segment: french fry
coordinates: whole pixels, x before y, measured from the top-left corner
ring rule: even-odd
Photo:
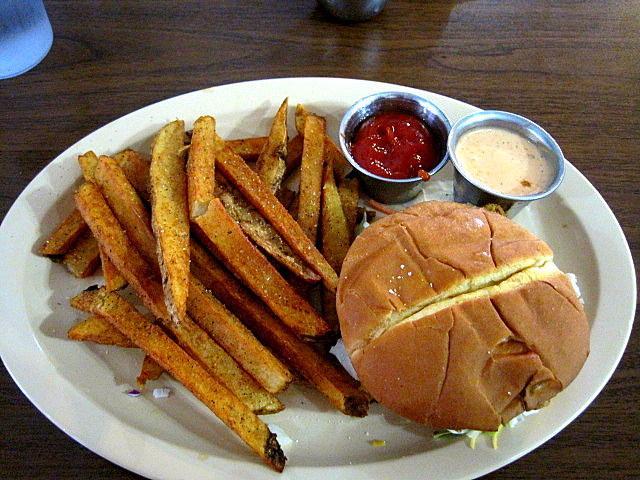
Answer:
[[[83,234],[87,231],[87,226],[78,210],[74,209],[75,210],[64,219],[42,245],[39,249],[39,253],[44,256],[58,256],[67,253],[80,237]]]
[[[84,232],[73,246],[62,258],[62,262],[73,275],[79,278],[84,278],[93,274],[99,265],[100,261],[100,257],[98,243],[87,229]]]
[[[68,338],[72,340],[79,341],[91,342],[104,345],[113,345],[127,348],[131,348],[135,346],[130,340],[116,329],[104,318],[97,315],[90,315],[89,317],[74,325],[67,333]]]
[[[295,126],[297,131],[300,136],[304,137],[306,118],[311,114],[306,109],[303,104],[297,104],[295,111]]]
[[[129,238],[134,246],[150,265],[155,266],[158,262],[156,252],[156,241],[153,235],[149,214],[136,191],[126,177],[124,171],[117,165],[115,160],[105,156],[101,156],[95,170],[95,179],[100,188],[103,195],[112,211],[127,233]]]
[[[344,178],[353,169],[349,163],[335,143],[327,134],[325,137],[325,156],[328,158],[332,158],[334,162],[334,173],[338,179]],[[304,134],[305,122],[307,117],[312,114],[301,104],[296,105],[295,118],[296,128],[300,136]]]
[[[190,283],[190,288],[188,304],[190,313],[196,322],[219,344],[234,358],[237,359],[242,368],[261,384],[267,391],[274,393],[284,390],[293,379],[291,372],[268,350],[259,342],[247,328],[212,295],[205,288],[196,278],[192,277]]]
[[[229,215],[219,199],[214,199],[205,214],[193,219],[198,235],[208,248],[225,261],[238,277],[242,279],[273,311],[279,318],[299,335],[309,337],[318,337],[328,333],[329,327],[317,313],[284,279],[280,274],[246,237],[239,226]]]
[[[194,218],[206,212],[210,200],[214,197],[215,179],[214,171],[216,150],[223,148],[224,144],[215,133],[215,120],[209,116],[204,116],[197,119],[194,125],[188,159],[187,168],[188,201],[190,218]]]
[[[297,219],[303,231],[314,245],[316,242],[321,203],[321,193],[324,157],[325,120],[320,117],[310,115],[305,119],[304,144],[301,165],[298,215]]]
[[[93,313],[102,315],[114,326],[155,360],[158,364],[186,387],[270,466],[277,471],[283,470],[286,459],[275,436],[257,416],[227,388],[175,343],[158,327],[142,315],[130,304],[118,295],[101,289],[80,294],[91,297]]]
[[[187,315],[178,323],[171,320],[164,302],[162,287],[155,277],[154,271],[143,259],[134,247],[105,201],[96,185],[85,182],[77,191],[75,197],[77,206],[94,235],[98,240],[114,264],[124,276],[145,305],[175,337],[182,347],[186,349],[214,375],[218,378],[254,411],[261,413],[272,413],[280,410],[284,407],[279,400],[263,389],[218,345]],[[81,306],[78,298],[71,305],[77,308]]]
[[[123,171],[125,175],[140,197],[149,204],[150,202],[150,163],[149,159],[140,153],[131,149],[127,149],[113,156],[117,163]]]
[[[320,277],[308,267],[304,263],[291,249],[283,239],[263,217],[250,205],[246,201],[238,191],[234,188],[222,177],[218,176],[216,193],[222,202],[228,214],[237,222],[248,237],[268,254],[298,277],[306,282],[315,283],[319,281]]]
[[[148,202],[150,198],[149,195],[149,173],[150,163],[148,159],[141,154],[131,149],[126,149],[113,157],[117,165],[121,168],[128,180],[136,190],[139,196]],[[95,172],[98,164],[99,158],[93,151],[89,151],[84,154],[79,156],[78,159],[85,181],[96,183]]]
[[[168,124],[160,130],[155,139],[152,151],[152,159],[150,167],[150,181],[152,208],[152,225],[157,241],[158,260],[162,274],[162,280],[167,308],[172,319],[176,322],[182,322],[186,316],[189,275],[189,225],[187,199],[187,183],[183,150],[185,135],[183,121],[177,120]]]
[[[163,367],[156,362],[150,355],[146,354],[143,360],[140,373],[136,380],[139,386],[144,386],[149,381],[158,379],[164,371]]]
[[[99,248],[99,253],[103,276],[105,280],[105,288],[109,291],[115,291],[124,288],[126,285],[126,280],[119,272],[110,260],[108,256],[100,246]]]
[[[268,137],[255,137],[253,138],[248,138],[231,140],[227,140],[225,143],[230,149],[240,156],[246,161],[251,162],[257,160],[264,147],[267,142]]]
[[[286,175],[291,174],[300,164],[302,154],[304,139],[303,135],[299,134],[289,140],[287,147],[286,166]]]
[[[192,242],[191,258],[193,263],[192,268],[195,274],[207,288],[240,318],[260,340],[295,370],[299,372],[325,396],[333,406],[348,415],[361,417],[366,415],[370,399],[368,395],[358,388],[358,384],[347,372],[303,341],[299,340],[292,332],[270,313],[268,309],[200,246],[196,242]]]
[[[327,159],[331,159],[334,165],[334,173],[335,177],[341,179],[347,176],[353,169],[343,154],[341,150],[328,135],[325,138],[325,155]]]
[[[329,157],[323,175],[321,224],[322,246],[322,253],[335,271],[339,272],[350,245],[350,234],[333,173],[334,159]],[[335,303],[335,294],[323,288],[322,295],[323,317],[334,329],[338,330],[338,318]]]
[[[226,146],[230,148],[235,153],[241,157],[247,162],[256,162],[269,137],[254,137],[248,138],[229,140],[225,141]],[[303,135],[297,135],[288,140],[287,145],[287,151],[285,159],[286,166],[285,177],[291,173],[295,168],[299,166],[302,152],[303,139]]]
[[[105,286],[108,291],[114,291],[124,287],[127,281],[121,276],[104,251],[99,247],[99,253],[103,276],[105,280]],[[88,151],[77,158],[85,181],[94,183],[96,182],[95,173],[99,160],[98,156],[92,151]]]
[[[343,178],[338,187],[338,192],[340,196],[341,203],[350,235],[351,242],[355,237],[355,228],[357,224],[358,208],[358,202],[360,197],[359,190],[359,182],[357,178]]]
[[[92,151],[88,151],[78,157],[78,162],[81,168],[82,173],[85,181],[90,182],[95,182],[94,174],[96,166],[98,162],[98,156]]]
[[[287,126],[288,98],[285,98],[274,118],[268,138],[267,142],[261,152],[256,164],[256,171],[258,175],[265,183],[270,190],[275,194],[278,190],[283,179],[286,170],[287,140],[288,142]]]
[[[255,173],[247,165],[243,160],[229,149],[225,147],[216,158],[216,167],[243,195],[252,206],[265,218],[290,246],[293,251],[303,259],[308,266],[321,276],[323,283],[328,289],[335,291],[337,284],[337,275],[311,241],[306,236],[299,225]]]
[[[329,263],[336,272],[340,272],[341,267],[350,245],[350,233],[338,190],[334,179],[333,170],[333,161],[329,160],[324,171],[323,177],[322,196],[322,252]]]

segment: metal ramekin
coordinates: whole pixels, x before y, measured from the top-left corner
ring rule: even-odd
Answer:
[[[450,132],[448,139],[448,151],[454,166],[454,201],[481,206],[488,204],[499,204],[511,217],[531,202],[546,197],[556,190],[563,180],[565,168],[564,164],[565,160],[562,151],[551,135],[538,125],[524,117],[508,112],[489,110],[468,115],[455,123]],[[498,127],[508,129],[525,137],[540,149],[545,157],[555,169],[555,174],[553,180],[545,190],[534,194],[522,196],[511,195],[495,191],[472,177],[462,168],[455,154],[456,145],[462,135],[467,132],[480,127]]]
[[[435,104],[423,98],[413,94],[402,92],[384,92],[362,98],[349,108],[342,119],[339,130],[339,134],[341,149],[361,181],[366,192],[373,199],[387,204],[402,203],[412,199],[420,193],[424,181],[419,177],[404,179],[392,179],[379,176],[368,171],[359,165],[351,155],[350,144],[355,133],[363,121],[375,114],[386,112],[398,112],[412,114],[421,119],[427,126],[435,138],[440,150],[440,162],[427,173],[434,175],[448,162],[447,141],[451,126],[447,117]]]

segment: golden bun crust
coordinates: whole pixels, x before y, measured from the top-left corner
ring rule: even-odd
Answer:
[[[506,218],[475,208],[447,202],[426,202],[381,220],[370,227],[356,240],[345,261],[338,287],[337,308],[345,345],[364,388],[378,401],[403,416],[436,428],[493,430],[524,410],[539,408],[571,382],[585,362],[589,349],[589,329],[583,309],[567,277],[554,266],[550,247],[529,232]]]
[[[376,222],[356,238],[344,261],[337,291],[337,307],[341,322],[341,332],[348,352],[355,351],[382,324],[395,321],[395,316],[418,310],[429,302],[458,288],[464,290],[468,282],[490,275],[501,278],[523,268],[552,258],[552,252],[546,244],[525,229],[498,214],[456,203],[435,201],[417,204],[397,214],[388,216]]]

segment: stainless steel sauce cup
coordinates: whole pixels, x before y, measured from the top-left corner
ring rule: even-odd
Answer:
[[[404,179],[395,179],[379,176],[370,172],[358,164],[352,156],[350,148],[351,142],[360,125],[368,118],[376,114],[386,112],[400,112],[414,115],[422,120],[435,138],[437,146],[440,150],[439,163],[427,173],[432,176],[442,169],[449,159],[447,151],[447,141],[450,128],[450,122],[444,113],[433,103],[423,98],[413,94],[402,92],[384,92],[362,98],[352,105],[342,118],[339,130],[340,145],[343,153],[353,168],[368,195],[375,200],[389,204],[402,203],[412,199],[420,193],[424,181],[419,177]]]
[[[452,127],[448,139],[448,151],[454,166],[454,201],[481,206],[489,204],[498,204],[507,212],[508,216],[512,216],[531,202],[548,196],[560,185],[563,179],[565,170],[563,153],[554,139],[540,126],[524,117],[508,112],[487,110],[474,113],[462,118]],[[455,153],[457,144],[463,134],[475,129],[493,127],[508,129],[524,137],[530,141],[538,148],[554,170],[553,181],[542,191],[534,194],[519,196],[502,193],[492,189],[472,177],[462,167]]]

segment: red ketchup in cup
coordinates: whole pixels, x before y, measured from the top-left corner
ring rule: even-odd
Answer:
[[[428,177],[427,172],[437,165],[440,159],[438,146],[436,140],[427,127],[418,117],[410,114],[402,113],[386,112],[374,115],[363,122],[358,129],[351,144],[351,155],[359,165],[368,171],[381,177],[396,179],[404,179],[420,177],[427,181]]]

